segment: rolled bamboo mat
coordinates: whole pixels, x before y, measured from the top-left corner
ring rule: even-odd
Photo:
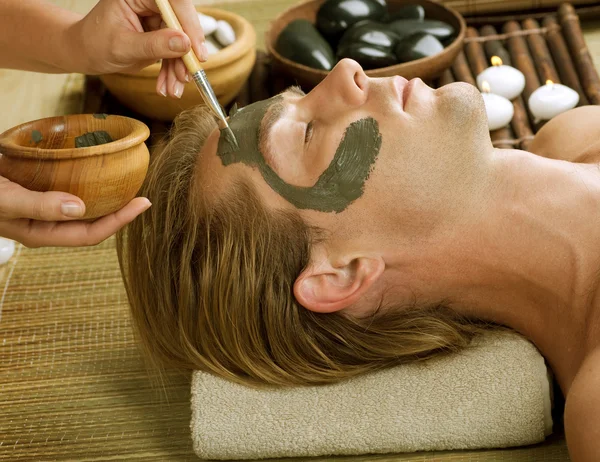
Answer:
[[[465,16],[477,16],[485,14],[516,12],[531,12],[537,10],[541,10],[556,9],[562,2],[562,0],[441,0],[440,2],[455,9]],[[600,3],[596,0],[575,0],[570,3],[579,6],[598,6]]]
[[[14,256],[0,273],[0,461],[114,461],[129,460],[152,461],[198,461],[193,452],[189,433],[190,411],[190,377],[169,373],[163,388],[155,388],[152,374],[145,369],[132,335],[125,293],[119,271],[113,238],[98,246],[75,249],[29,249],[19,246]],[[284,459],[288,461],[331,461],[364,462],[368,461],[515,462],[537,460],[560,462],[568,460],[564,439],[560,433],[541,444],[529,447],[499,450],[441,452],[334,458]]]
[[[519,148],[527,150],[536,132],[543,126],[543,122],[537,121],[529,110],[527,102],[534,91],[549,80],[555,83],[562,83],[574,89],[580,96],[579,105],[600,104],[600,77],[584,37],[579,18],[572,3],[562,3],[556,12],[545,16],[539,21],[534,18],[527,18],[521,21],[511,20],[499,26],[485,25],[479,28],[471,27],[467,29],[464,50],[466,57],[460,56],[437,84],[438,87],[455,81],[465,81],[473,84],[473,79],[489,65],[492,56],[499,56],[505,64],[514,66],[525,75],[526,84],[522,95],[513,101],[514,116],[510,126],[491,132],[491,137],[495,146],[501,148]]]

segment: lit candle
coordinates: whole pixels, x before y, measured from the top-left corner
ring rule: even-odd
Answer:
[[[514,99],[522,93],[525,85],[525,75],[517,69],[513,67],[502,64],[502,60],[497,56],[493,56],[491,59],[492,66],[486,69],[477,76],[477,84],[480,90],[483,91],[483,82],[487,82],[490,88],[489,92],[502,96],[510,100]]]
[[[488,121],[489,130],[492,131],[504,127],[512,120],[514,113],[514,108],[512,103],[506,98],[497,94],[489,93],[490,89],[488,83],[484,81],[482,84],[482,96],[484,100]]]
[[[579,94],[571,88],[561,84],[554,84],[551,80],[547,80],[546,85],[540,87],[533,92],[530,97],[528,103],[531,112],[537,120],[548,120],[559,114],[575,107],[579,101]]]
[[[10,240],[0,237],[0,265],[6,263],[11,258],[13,254],[15,249],[15,245],[14,241]]]

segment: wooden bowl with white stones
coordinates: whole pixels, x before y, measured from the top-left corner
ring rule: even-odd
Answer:
[[[233,101],[250,75],[256,59],[256,34],[252,25],[244,18],[234,13],[220,9],[195,6],[198,12],[229,23],[235,34],[235,42],[209,56],[208,61],[202,63],[203,68],[219,102],[223,107]],[[119,73],[106,75],[100,77],[106,87],[122,104],[136,112],[149,118],[168,122],[173,120],[179,112],[193,106],[204,104],[201,96],[193,82],[186,84],[182,99],[166,98],[156,93],[156,82],[161,66],[160,61],[138,72],[130,74]]]
[[[145,142],[150,134],[148,127],[140,121],[126,117],[102,114],[81,114],[46,118],[22,124],[8,130],[0,135],[0,175],[32,191],[59,191],[71,193],[82,199],[87,207],[83,219],[92,219],[107,215],[120,209],[136,196],[145,178],[149,162],[149,152]]]

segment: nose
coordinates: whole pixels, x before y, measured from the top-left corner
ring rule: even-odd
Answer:
[[[331,109],[340,109],[340,106],[348,106],[357,107],[363,105],[367,98],[368,93],[369,79],[364,72],[362,68],[356,61],[349,59],[342,59],[327,76],[311,93],[314,93],[315,99],[321,100],[321,104],[326,101],[326,106]]]

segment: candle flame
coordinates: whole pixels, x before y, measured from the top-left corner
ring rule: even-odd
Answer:
[[[485,93],[489,93],[490,91],[490,86],[488,82],[487,81],[483,81],[481,85],[482,87],[482,91]]]
[[[546,81],[546,85],[547,85],[551,87],[553,86],[553,81],[549,79],[547,80]]]
[[[496,56],[493,56],[491,59],[491,64],[494,66],[499,66],[503,64],[503,63],[500,57]]]

